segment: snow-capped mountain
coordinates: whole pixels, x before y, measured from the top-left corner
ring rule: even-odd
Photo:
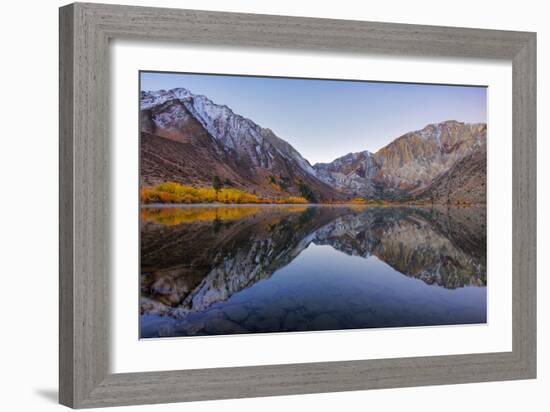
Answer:
[[[269,129],[264,129],[252,121],[235,113],[228,106],[215,104],[204,95],[195,95],[183,88],[177,88],[169,91],[142,92],[141,98],[142,102],[141,110],[150,110],[156,108],[168,102],[179,102],[205,128],[207,132],[219,142],[226,151],[233,151],[241,157],[249,157],[256,166],[270,169],[277,154],[290,161],[295,161],[303,171],[314,176],[315,172],[307,160],[302,157],[292,146],[280,139]],[[162,129],[177,129],[181,128],[182,110],[160,113],[151,119],[155,126]]]
[[[303,195],[306,187],[315,198],[328,200],[342,197],[339,193],[318,179],[312,166],[289,144],[275,135],[270,129],[262,128],[251,120],[234,113],[229,107],[215,103],[203,95],[195,95],[183,87],[167,91],[141,92],[142,166],[142,176],[145,184],[154,184],[167,179],[185,183],[204,185],[211,184],[213,176],[219,176],[235,186],[250,189],[264,195],[279,196],[283,193],[291,195]],[[153,163],[161,161],[170,169],[180,168],[180,173],[173,170],[166,176],[161,175],[162,168]],[[171,141],[159,143],[158,137]]]
[[[443,194],[461,189],[450,186],[459,185],[471,188],[485,186],[486,170],[478,161],[486,159],[486,124],[472,124],[450,121],[428,125],[422,129],[404,134],[376,152],[363,151],[342,156],[329,163],[319,163],[312,166],[299,152],[269,129],[260,126],[251,120],[233,112],[229,107],[215,103],[205,96],[194,94],[183,87],[170,90],[141,91],[140,113],[142,185],[149,186],[168,181],[197,186],[210,186],[217,175],[226,186],[238,188],[269,198],[292,196],[303,196],[312,201],[346,200],[354,197],[401,200],[419,196],[436,200],[444,198]],[[457,178],[461,170],[468,170],[471,181]],[[484,202],[484,192],[476,191],[475,201]],[[476,168],[469,168],[469,159],[476,159]]]

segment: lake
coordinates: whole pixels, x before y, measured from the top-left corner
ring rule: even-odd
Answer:
[[[142,207],[141,214],[140,337],[145,338],[309,331],[486,323],[487,314],[486,243],[486,208],[455,208],[375,207],[344,205],[238,205],[232,206],[194,205],[181,207]]]

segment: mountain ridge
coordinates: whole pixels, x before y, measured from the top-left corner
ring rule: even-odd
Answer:
[[[345,154],[328,163],[317,163],[313,165],[289,143],[275,134],[271,129],[261,127],[253,121],[236,113],[229,106],[217,104],[204,95],[195,95],[183,87],[169,90],[141,91],[140,110],[141,152],[142,159],[141,182],[145,187],[169,181],[194,186],[210,186],[215,176],[222,179],[225,185],[256,193],[267,198],[278,198],[286,196],[304,196],[311,202],[339,202],[357,198],[394,201],[416,199],[442,203],[451,201],[448,192],[461,189],[452,185],[463,185],[472,188],[486,185],[486,166],[478,161],[486,157],[486,123],[466,123],[453,120],[430,124],[421,129],[403,134],[374,153],[367,150]],[[434,184],[443,185],[442,177],[461,161],[476,157],[477,170],[468,174],[471,181],[457,178],[457,171],[445,181],[446,189],[438,188]],[[464,194],[465,200],[454,196],[452,202],[485,203],[484,192],[478,190],[474,196]]]
[[[438,176],[447,171],[457,162],[474,151],[485,151],[486,141],[486,123],[467,123],[450,120],[428,125],[420,130],[409,132],[395,139],[374,153],[363,151],[348,154],[328,163],[317,163],[313,166],[321,180],[335,185],[352,196],[388,198],[405,197],[411,192],[428,186]]]
[[[180,88],[169,91],[141,92],[141,113],[140,127],[143,146],[148,146],[148,150],[142,152],[145,168],[142,168],[142,184],[150,185],[169,180],[193,185],[206,186],[211,184],[215,176],[229,181],[228,185],[243,189],[251,190],[266,197],[280,197],[284,195],[309,195],[311,201],[327,201],[344,199],[342,195],[317,178],[312,166],[287,142],[279,138],[269,129],[262,128],[251,120],[235,113],[228,107],[215,104],[205,96],[193,94],[185,89]],[[198,173],[188,169],[188,177],[182,173],[162,177],[157,174],[153,180],[149,178],[152,172],[149,166],[159,159],[161,149],[148,144],[147,139],[151,136],[162,137],[183,144],[190,143],[205,147],[201,154],[189,148],[194,157],[187,156],[182,147],[179,151],[180,163],[196,163],[199,155],[202,168],[209,166]],[[164,163],[172,163],[177,160],[172,157]],[[190,137],[189,129],[195,129],[194,135]],[[225,162],[227,168],[220,167],[219,162]]]

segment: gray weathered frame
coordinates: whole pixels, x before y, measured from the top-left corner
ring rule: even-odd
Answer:
[[[536,33],[276,16],[76,3],[60,8],[60,364],[60,403],[76,408],[296,394],[442,384],[536,378]],[[108,329],[108,224],[109,139],[108,130],[109,40],[114,38],[174,41],[207,45],[232,45],[252,47],[416,55],[505,59],[513,63],[513,347],[511,352],[387,359],[119,374],[109,374]]]

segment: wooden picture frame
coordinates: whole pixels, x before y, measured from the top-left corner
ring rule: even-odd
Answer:
[[[76,3],[60,8],[60,343],[60,403],[76,408],[282,395],[535,378],[536,370],[536,33],[337,20],[310,18]],[[513,349],[508,352],[225,368],[115,374],[109,374],[108,316],[109,222],[108,198],[109,154],[109,40],[118,38],[184,42],[201,45],[223,45],[302,50],[325,50],[352,53],[406,54],[466,58],[493,58],[511,61],[513,69]]]

